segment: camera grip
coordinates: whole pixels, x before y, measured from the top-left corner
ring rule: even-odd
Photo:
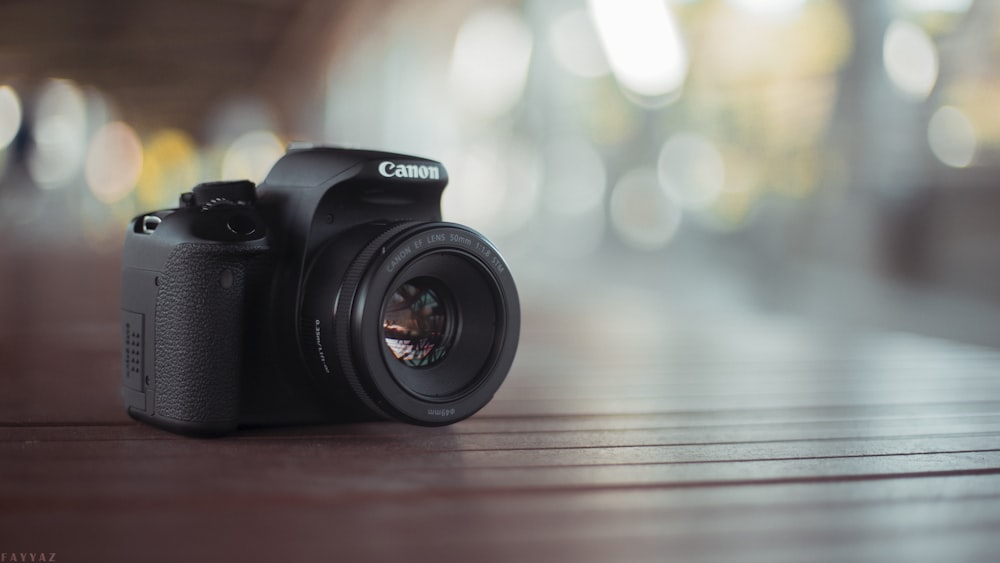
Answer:
[[[155,417],[179,430],[194,433],[222,433],[236,429],[239,417],[239,405],[248,285],[256,264],[262,260],[267,247],[210,243],[182,243],[172,250],[157,281],[154,364]]]

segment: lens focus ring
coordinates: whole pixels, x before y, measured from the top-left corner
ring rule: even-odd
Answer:
[[[401,223],[390,226],[380,234],[358,254],[345,275],[340,296],[350,298],[348,302],[339,304],[344,310],[338,310],[335,320],[337,328],[336,333],[341,336],[337,339],[337,350],[341,368],[349,384],[356,394],[368,407],[385,416],[390,416],[383,407],[385,401],[377,400],[364,384],[358,374],[352,357],[351,328],[351,321],[355,304],[353,297],[356,293],[364,275],[374,257],[384,250],[384,245],[396,235],[415,223]]]

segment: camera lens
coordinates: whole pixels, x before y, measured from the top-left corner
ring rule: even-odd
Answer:
[[[394,358],[408,368],[427,368],[435,365],[444,359],[448,352],[454,321],[448,311],[449,307],[446,301],[447,290],[441,287],[435,288],[436,284],[429,277],[407,281],[394,291],[385,303],[382,323],[384,341]]]
[[[459,225],[437,222],[388,224],[369,223],[343,235],[317,255],[304,292],[303,315],[305,357],[318,380],[331,388],[343,380],[368,409],[390,418],[421,425],[443,425],[467,418],[487,404],[508,374],[517,347],[520,321],[519,301],[511,274],[495,247],[479,233]]]

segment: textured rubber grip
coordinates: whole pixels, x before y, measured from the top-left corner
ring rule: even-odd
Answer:
[[[240,377],[242,370],[247,279],[248,270],[267,248],[242,245],[187,243],[177,245],[168,257],[163,273],[158,279],[155,319],[155,416],[195,425],[202,423],[216,427],[221,424],[235,427],[239,417]]]

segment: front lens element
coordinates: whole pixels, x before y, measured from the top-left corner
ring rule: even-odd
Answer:
[[[433,289],[433,283],[426,279],[416,279],[403,284],[391,295],[385,304],[382,323],[384,341],[394,357],[404,365],[410,368],[427,368],[435,365],[446,356],[449,346],[449,338],[454,320],[450,319],[446,300],[446,290],[442,288]]]

